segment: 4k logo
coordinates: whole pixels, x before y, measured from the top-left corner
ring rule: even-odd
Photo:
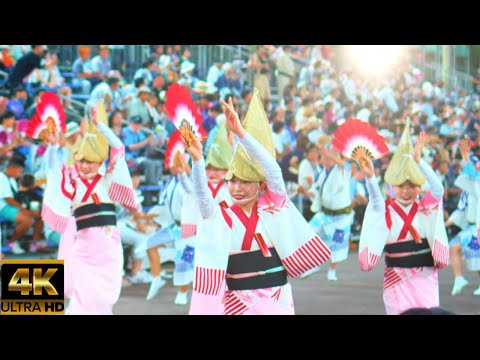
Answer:
[[[2,266],[2,295],[1,310],[2,314],[64,314],[64,267],[63,260],[4,260]]]

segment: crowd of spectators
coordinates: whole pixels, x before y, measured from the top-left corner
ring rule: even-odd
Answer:
[[[58,55],[43,45],[3,45],[1,49],[0,70],[4,77],[0,99],[0,163],[2,184],[12,184],[0,188],[0,221],[13,223],[13,236],[24,236],[23,229],[39,221],[39,207],[28,208],[27,204],[13,200],[19,189],[17,179],[34,179],[37,185],[42,186],[42,158],[45,145],[25,138],[25,127],[43,91],[54,91],[60,96],[68,115],[80,111],[72,106],[72,94],[80,94],[84,101],[80,113],[82,118],[100,100],[104,100],[109,117],[109,124],[125,145],[127,161],[134,174],[141,174],[142,184],[153,189],[144,191],[142,200],[145,207],[155,205],[158,200],[158,189],[169,175],[163,165],[166,141],[175,128],[164,109],[166,91],[171,84],[178,83],[189,88],[203,118],[203,127],[210,133],[223,118],[220,100],[231,97],[240,117],[244,118],[254,87],[258,89],[272,127],[276,157],[282,169],[289,195],[308,220],[311,216],[311,187],[321,169],[320,160],[323,147],[327,146],[335,129],[351,117],[373,124],[384,138],[393,154],[407,118],[411,120],[414,136],[424,129],[430,135],[424,156],[440,177],[446,190],[444,199],[445,219],[456,208],[461,191],[453,185],[461,169],[458,145],[461,138],[469,136],[472,146],[472,155],[480,156],[480,103],[478,90],[468,93],[461,89],[447,89],[442,80],[426,80],[420,70],[408,63],[401,64],[380,80],[366,77],[350,68],[336,67],[334,47],[327,45],[260,45],[255,47],[249,59],[228,61],[219,58],[212,60],[205,77],[201,78],[188,46],[174,45],[152,45],[150,55],[135,71],[131,83],[126,80],[121,63],[113,68],[109,46],[101,44],[93,55],[90,46],[79,46],[77,58],[72,60],[71,77],[64,76],[58,66]],[[363,211],[368,200],[362,175],[352,163],[352,204],[356,211],[355,233],[360,230]],[[377,160],[378,177],[385,195],[390,195],[390,188],[381,180],[390,156]],[[83,136],[80,119],[68,116],[71,131],[67,136]],[[36,241],[48,239],[49,229],[43,229],[42,235],[32,234]]]

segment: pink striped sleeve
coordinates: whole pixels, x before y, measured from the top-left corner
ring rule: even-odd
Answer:
[[[46,204],[44,202],[42,209],[42,218],[45,223],[58,233],[63,234],[65,231],[69,220],[69,216],[63,216],[56,213]]]
[[[197,225],[195,224],[181,224],[181,238],[189,238],[195,236],[197,232]]]
[[[369,252],[368,247],[364,247],[359,253],[358,257],[360,268],[362,271],[367,272],[372,270],[376,265],[380,257],[379,255],[372,253]]]
[[[330,258],[331,252],[324,242],[317,236],[315,236],[289,256],[281,261],[285,267],[289,277],[294,278],[313,268],[320,265]]]
[[[134,212],[140,210],[140,205],[136,201],[135,194],[133,188],[126,186],[116,182],[112,182],[111,186],[109,190],[109,197],[114,201],[119,203],[127,209]]]
[[[449,247],[445,244],[441,243],[438,239],[435,239],[434,242],[432,253],[433,258],[435,262],[435,267],[442,269],[448,267],[449,261]]]
[[[195,271],[194,290],[202,294],[209,295],[218,295],[219,293],[225,278],[225,270],[221,270],[201,267],[196,266]]]

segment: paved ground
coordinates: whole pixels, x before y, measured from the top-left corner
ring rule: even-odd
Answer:
[[[326,280],[326,266],[319,272],[306,279],[297,279],[291,280],[294,293],[295,306],[297,315],[385,315],[382,299],[382,288],[383,270],[381,265],[377,266],[371,273],[360,272],[358,265],[356,252],[351,252],[349,258],[338,266],[337,274],[339,278],[339,282],[330,282]],[[144,300],[148,290],[148,285],[138,284],[123,289],[119,301],[114,308],[114,313],[120,315],[188,315],[188,306],[179,306],[172,304],[176,294],[176,289],[169,279],[168,283],[152,301]],[[441,306],[458,314],[467,315],[480,315],[480,296],[474,296],[473,291],[479,286],[480,278],[476,274],[467,272],[466,276],[470,283],[459,296],[452,297],[450,293],[453,282],[452,272],[448,269],[440,271],[440,294]],[[55,258],[54,254],[30,257]],[[165,269],[171,269],[171,263],[167,263]],[[20,258],[18,257],[8,256],[8,258]]]
[[[364,273],[359,270],[357,259],[357,253],[353,252],[347,260],[339,265],[337,271],[339,282],[330,282],[326,280],[326,268],[306,279],[295,279],[291,281],[294,293],[296,313],[300,315],[385,315],[382,298],[382,290],[383,270],[381,265],[377,266],[371,273]],[[115,314],[158,315],[184,315],[188,313],[188,306],[177,306],[172,303],[177,293],[170,280],[166,287],[162,288],[159,294],[151,301],[146,301],[145,297],[149,286],[140,284],[129,287],[122,290],[121,298],[114,308]],[[480,296],[474,296],[473,292],[479,285],[480,279],[475,273],[467,273],[466,276],[470,283],[459,296],[453,297],[450,294],[453,278],[450,269],[440,271],[440,298],[442,307],[458,314],[469,315],[480,314]]]

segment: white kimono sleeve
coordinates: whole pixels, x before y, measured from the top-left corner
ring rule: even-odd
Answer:
[[[74,184],[72,184],[71,177],[69,176],[71,169],[61,162],[57,157],[58,145],[49,145],[45,154],[46,158],[46,170],[47,182],[44,195],[44,199],[42,209],[42,218],[45,223],[54,230],[61,234],[65,232],[71,213],[71,203],[74,193]]]
[[[383,251],[390,230],[388,229],[385,218],[385,202],[380,189],[376,178],[366,178],[366,185],[369,196],[369,202],[366,209],[359,241],[359,263],[361,270],[367,272],[372,270],[376,265]]]
[[[102,123],[97,125],[98,130],[106,137],[110,145],[110,158],[105,178],[109,187],[108,192],[110,198],[124,207],[128,210],[134,212],[138,211],[140,207],[136,200],[135,192],[134,191],[130,174],[125,158],[125,148],[123,144],[108,126]]]

